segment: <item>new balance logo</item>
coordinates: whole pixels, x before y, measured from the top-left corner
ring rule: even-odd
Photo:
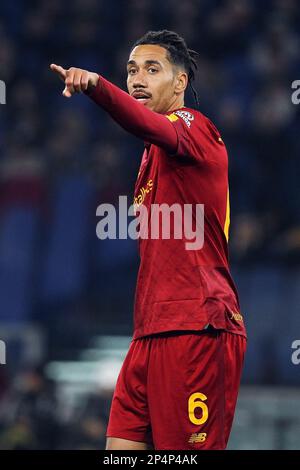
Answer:
[[[201,443],[205,442],[207,435],[207,433],[193,433],[190,437],[188,441],[190,443]]]

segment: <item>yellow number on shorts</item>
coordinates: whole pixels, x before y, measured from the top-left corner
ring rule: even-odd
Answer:
[[[193,393],[189,398],[188,404],[188,408],[189,418],[192,423],[196,425],[201,425],[205,423],[207,421],[208,417],[208,408],[207,406],[203,401],[207,400],[207,396],[205,394],[201,393]],[[202,417],[198,419],[195,415],[195,409],[197,408],[201,408],[202,412]]]

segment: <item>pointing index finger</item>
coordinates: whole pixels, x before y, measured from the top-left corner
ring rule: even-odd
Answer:
[[[60,66],[55,64],[51,64],[50,67],[52,71],[58,74],[60,78],[64,81],[66,78],[67,74],[67,70]]]

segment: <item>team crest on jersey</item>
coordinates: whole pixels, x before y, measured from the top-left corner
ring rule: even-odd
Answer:
[[[189,128],[191,125],[191,121],[195,120],[194,119],[194,115],[188,111],[186,111],[178,110],[177,112],[176,110],[174,114],[178,116],[183,119],[183,120]]]

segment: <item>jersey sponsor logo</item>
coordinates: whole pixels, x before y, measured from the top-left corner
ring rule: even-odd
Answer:
[[[206,441],[207,433],[193,433],[190,437],[188,441],[188,442],[192,444],[193,443],[202,443]]]
[[[134,199],[134,207],[136,208],[143,204],[147,195],[153,188],[153,181],[151,178],[147,183],[145,187],[141,187],[139,191],[139,193]]]
[[[194,115],[188,111],[184,111],[178,110],[177,112],[176,110],[174,114],[178,116],[183,119],[183,120],[190,129],[191,126],[191,121],[195,120],[194,119]]]

